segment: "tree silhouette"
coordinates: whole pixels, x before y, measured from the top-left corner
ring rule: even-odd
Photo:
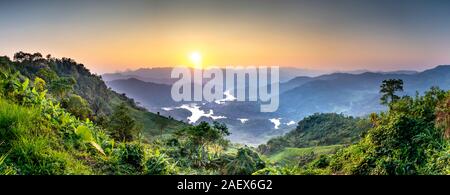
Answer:
[[[385,105],[389,105],[393,102],[396,101],[401,98],[394,93],[397,91],[403,91],[403,80],[399,79],[389,79],[383,81],[381,86],[380,87],[380,92],[382,95],[381,99],[381,104]]]

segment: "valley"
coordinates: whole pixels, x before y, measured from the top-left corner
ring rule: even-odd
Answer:
[[[280,72],[280,80],[285,80],[280,84],[280,94],[275,94],[280,96],[280,107],[276,112],[268,113],[263,113],[259,111],[260,102],[238,102],[234,96],[230,95],[229,91],[225,91],[222,99],[211,102],[206,101],[198,102],[177,102],[172,100],[170,94],[171,87],[170,83],[160,84],[148,81],[163,80],[170,80],[170,73],[168,69],[142,69],[134,71],[111,74],[107,74],[109,81],[105,83],[114,90],[133,98],[143,106],[154,112],[193,124],[197,124],[202,121],[212,122],[216,120],[227,124],[232,132],[229,138],[234,142],[256,146],[266,142],[271,138],[284,134],[293,129],[295,122],[315,113],[341,113],[349,116],[362,117],[374,112],[386,111],[386,107],[379,104],[379,83],[385,79],[394,78],[403,79],[406,84],[402,95],[415,95],[416,91],[421,93],[433,86],[437,86],[443,89],[450,89],[450,67],[445,65],[420,72],[408,71],[378,72],[336,73],[326,74],[312,77],[306,76],[309,72],[302,74],[301,70],[293,71],[298,74],[282,74],[289,71],[281,67]],[[248,89],[248,82],[241,88]],[[240,119],[247,119],[243,123]],[[191,82],[192,87],[197,85]],[[163,70],[164,74],[158,74]],[[153,78],[154,74],[159,76]]]

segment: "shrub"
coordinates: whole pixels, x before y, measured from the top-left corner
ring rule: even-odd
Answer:
[[[143,146],[139,143],[126,143],[122,146],[121,153],[121,161],[132,166],[136,169],[141,171],[144,167],[145,151]]]
[[[254,152],[254,151],[247,147],[243,147],[245,148],[239,148],[237,154],[234,158],[230,159],[229,163],[225,166],[224,171],[223,173],[229,175],[249,175],[257,171],[258,170],[265,168],[265,162],[259,157],[258,153]]]
[[[143,173],[150,175],[170,175],[175,174],[178,172],[175,164],[170,161],[173,161],[166,156],[167,155],[160,153],[157,149],[157,151],[151,154],[149,154],[147,159],[145,163],[145,172]]]

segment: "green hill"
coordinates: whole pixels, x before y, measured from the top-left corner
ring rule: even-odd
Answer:
[[[45,59],[39,54],[17,53],[13,61],[6,57],[0,57],[0,175],[16,174],[21,175],[66,175],[70,174],[155,175],[186,174],[250,174],[265,167],[265,162],[261,160],[259,154],[251,148],[231,145],[224,137],[229,134],[227,126],[217,122],[210,124],[203,122],[196,126],[189,125],[151,113],[137,106],[132,99],[107,89],[100,77],[90,74],[88,70],[69,59],[56,59],[49,57]]]
[[[260,152],[272,154],[275,152],[279,151],[286,147],[302,148],[306,147],[331,145],[342,144],[349,144],[358,141],[363,133],[367,131],[370,127],[370,123],[367,119],[357,118],[334,113],[322,113],[320,114],[315,114],[307,117],[300,121],[296,129],[282,136],[269,140],[266,145],[259,146]]]
[[[14,55],[14,62],[7,57],[0,57],[0,65],[2,69],[14,72],[18,71],[22,75],[33,80],[37,77],[44,79],[46,83],[54,83],[49,88],[49,95],[61,100],[61,93],[69,93],[61,91],[62,86],[73,80],[74,85],[69,89],[65,90],[79,96],[87,102],[90,109],[89,118],[94,121],[100,124],[104,123],[112,112],[114,107],[123,103],[129,108],[132,116],[137,122],[143,132],[144,137],[148,140],[153,136],[160,135],[161,133],[169,133],[187,126],[187,124],[152,113],[141,107],[136,105],[134,100],[125,96],[125,94],[119,94],[108,88],[100,76],[93,74],[82,64],[80,64],[69,58],[65,58],[59,59],[48,56],[45,59],[40,53],[31,54],[20,52]]]
[[[268,155],[268,160],[273,163],[277,164],[294,166],[299,165],[303,165],[313,160],[318,156],[325,154],[329,154],[333,153],[343,146],[339,145],[331,145],[329,146],[321,146],[302,148],[293,148],[287,147],[276,153],[269,156]]]

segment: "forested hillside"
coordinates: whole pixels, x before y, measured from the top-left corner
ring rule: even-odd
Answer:
[[[29,54],[29,53],[17,52],[12,61],[7,57],[0,57],[0,62],[3,69],[12,72],[18,72],[25,77],[33,80],[37,78],[41,79],[46,83],[49,91],[48,95],[61,102],[61,106],[76,116],[82,119],[88,118],[100,124],[104,124],[108,120],[108,116],[112,114],[114,108],[123,103],[136,121],[137,128],[142,131],[146,139],[150,139],[153,136],[160,135],[162,127],[166,132],[171,132],[177,129],[182,128],[185,124],[147,111],[146,109],[137,105],[135,101],[124,94],[119,94],[109,89],[100,76],[91,73],[83,64],[79,64],[72,59],[68,58],[57,59],[48,55],[44,58],[40,53]]]
[[[93,75],[81,65],[69,59],[56,59],[49,56],[45,59],[39,54],[17,53],[12,61],[7,57],[0,57],[0,174],[39,175],[84,174],[136,174],[250,174],[265,167],[265,162],[261,160],[258,153],[247,147],[234,146],[223,138],[229,134],[228,129],[225,125],[218,123],[210,124],[202,123],[197,126],[192,126],[150,113],[135,105],[134,101],[107,89],[100,77]],[[146,139],[141,132],[146,133],[152,139]],[[150,131],[145,127],[153,127]]]
[[[450,174],[450,91],[444,91],[437,88],[431,88],[422,96],[417,95],[413,97],[408,96],[400,97],[396,96],[393,89],[384,95],[390,96],[390,101],[384,102],[389,106],[389,110],[378,114],[374,113],[369,116],[371,127],[359,142],[337,150],[331,154],[313,155],[302,155],[297,158],[297,166],[289,166],[277,165],[258,171],[258,174],[334,174],[379,175],[409,175],[422,174],[427,175],[434,174]],[[394,88],[382,86],[382,92]],[[305,157],[309,163],[303,163]],[[383,84],[393,83],[388,81]]]

